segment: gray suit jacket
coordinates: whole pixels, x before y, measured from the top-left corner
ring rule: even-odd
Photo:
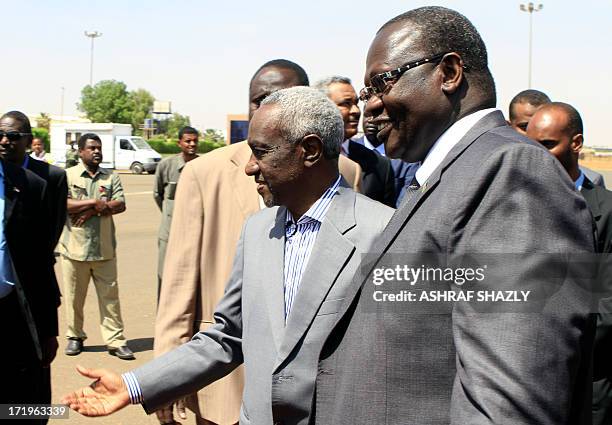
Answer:
[[[247,219],[238,245],[231,277],[214,315],[216,324],[195,335],[191,341],[133,371],[143,391],[145,411],[151,412],[186,394],[192,393],[227,374],[241,363],[245,364],[245,386],[240,417],[240,424],[270,424],[278,419],[287,424],[307,424],[311,412],[319,355],[323,342],[330,331],[337,311],[361,261],[361,254],[369,251],[375,237],[381,233],[393,213],[392,209],[341,186],[322,224],[286,326],[284,316],[283,267],[286,211],[285,207],[264,209]]]
[[[361,279],[348,290],[335,327],[322,351],[316,396],[316,423],[328,425],[359,424],[546,424],[553,425],[587,423],[590,419],[590,369],[594,322],[586,301],[587,294],[574,291],[572,285],[563,286],[538,313],[490,313],[477,311],[466,303],[451,303],[445,315],[414,311],[410,304],[372,309],[367,284]],[[383,254],[431,253],[436,254],[486,253],[526,253],[526,261],[508,272],[508,277],[519,289],[524,277],[534,277],[545,265],[538,253],[591,253],[594,248],[591,218],[584,202],[558,161],[544,149],[507,127],[501,112],[494,112],[481,119],[451,151],[417,194],[403,202],[373,249],[377,264],[384,260]],[[505,256],[498,256],[494,267],[503,268]]]

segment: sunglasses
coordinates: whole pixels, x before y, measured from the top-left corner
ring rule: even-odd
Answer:
[[[0,131],[0,140],[2,140],[6,137],[10,142],[15,142],[19,140],[23,137],[25,136],[32,135],[32,133],[27,133],[12,131],[8,132],[2,131]]]

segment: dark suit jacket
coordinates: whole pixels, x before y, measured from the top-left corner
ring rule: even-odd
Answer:
[[[49,204],[46,195],[46,182],[31,172],[2,160],[5,178],[5,205],[4,228],[7,243],[19,284],[23,289],[24,300],[16,289],[3,300],[3,311],[0,315],[4,320],[10,311],[10,327],[5,326],[7,322],[3,321],[3,329],[11,328],[11,339],[6,341],[22,349],[13,351],[8,355],[13,355],[18,360],[35,357],[35,346],[32,342],[38,339],[30,334],[34,328],[39,340],[58,335],[57,310],[57,294],[55,282],[50,275],[48,267],[37,267],[32,260],[36,258],[44,258],[48,255],[49,235],[44,229],[49,229],[47,209]],[[3,332],[3,338],[7,338],[7,333]],[[31,314],[26,313],[26,309],[30,310]],[[28,322],[31,317],[34,323]],[[9,350],[4,350],[6,355]]]
[[[373,248],[371,260],[363,270],[366,278],[356,276],[338,313],[340,318],[325,344],[320,361],[316,399],[316,422],[320,424],[417,424],[421,425],[476,424],[587,424],[591,419],[591,356],[595,326],[595,319],[589,312],[588,294],[577,291],[571,278],[561,279],[552,296],[542,298],[543,302],[535,313],[482,312],[479,306],[466,302],[437,303],[448,311],[427,311],[428,305],[403,302],[375,303],[373,297],[372,268],[397,264],[418,267],[423,263],[410,262],[409,253],[432,253],[451,260],[462,254],[489,254],[488,269],[502,272],[493,276],[516,290],[526,283],[543,291],[551,257],[594,251],[592,219],[585,203],[556,159],[541,146],[518,134],[507,125],[501,112],[496,111],[484,117],[468,131],[414,196],[404,201]],[[385,288],[394,293],[407,288],[404,281]],[[420,289],[431,290],[445,287],[423,283]]]
[[[47,258],[48,260],[49,274],[53,280],[56,288],[56,293],[57,306],[60,306],[60,292],[59,285],[56,278],[54,268],[55,260],[54,251],[61,235],[66,222],[67,208],[67,201],[68,191],[66,174],[64,170],[56,166],[30,158],[28,162],[28,169],[40,177],[47,182],[47,194],[49,217],[50,233]]]
[[[47,182],[47,194],[50,207],[51,241],[53,250],[58,242],[66,222],[67,206],[67,199],[68,191],[66,174],[64,170],[56,166],[48,164],[48,163],[30,158],[28,162],[27,169],[33,172]]]
[[[351,140],[349,142],[349,158],[359,164],[362,169],[362,193],[368,197],[395,208],[395,184],[394,175],[390,160],[377,152],[369,149],[363,145]]]
[[[612,299],[606,298],[600,301],[600,312],[598,316],[594,352],[593,419],[593,425],[603,425],[612,423]],[[585,178],[581,191],[593,216],[597,229],[598,252],[605,254],[612,254],[612,192],[594,184],[587,178]],[[602,263],[603,267],[601,271],[602,283],[607,283],[608,294],[612,292],[610,285],[610,279],[612,279],[612,261],[606,258]]]

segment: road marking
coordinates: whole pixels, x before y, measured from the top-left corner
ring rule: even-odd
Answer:
[[[137,195],[142,195],[151,194],[154,192],[150,191],[143,191],[141,192],[137,192],[125,193],[126,196]]]

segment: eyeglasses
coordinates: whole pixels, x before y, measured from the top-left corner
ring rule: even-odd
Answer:
[[[19,140],[23,137],[25,136],[32,135],[32,133],[27,133],[12,131],[8,132],[0,131],[0,140],[4,139],[5,136],[10,142],[15,142]]]
[[[400,67],[383,73],[377,74],[370,78],[371,85],[363,88],[360,91],[359,97],[361,101],[366,102],[373,96],[381,96],[387,93],[395,82],[408,70],[427,63],[437,63],[448,53],[441,53],[430,57],[409,62]]]

